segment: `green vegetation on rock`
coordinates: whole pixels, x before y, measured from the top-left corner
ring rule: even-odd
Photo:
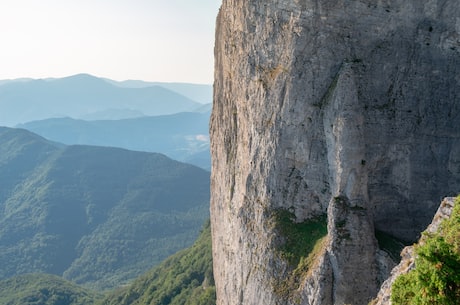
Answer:
[[[158,305],[213,305],[216,301],[212,264],[211,235],[210,223],[207,222],[195,244],[191,247],[181,251],[167,259],[161,264],[137,279],[132,285],[121,289],[113,293],[98,305],[149,305],[153,304]]]
[[[425,233],[425,238],[422,243],[416,246],[415,268],[408,273],[398,277],[392,287],[391,302],[395,305],[458,305],[460,298],[460,195],[456,200],[451,216],[447,219],[443,221],[438,232],[431,234]]]
[[[282,258],[289,262],[291,266],[298,266],[312,251],[318,241],[327,235],[327,221],[326,216],[317,217],[313,219],[309,219],[302,222],[296,222],[294,213],[284,209],[277,209],[274,213],[275,227],[280,233],[283,239],[283,244],[277,249]]]
[[[271,218],[275,225],[275,229],[280,233],[281,238],[281,242],[276,250],[280,257],[288,263],[290,270],[286,278],[273,284],[278,294],[282,296],[292,296],[291,292],[298,288],[301,279],[305,277],[318,258],[320,253],[324,250],[327,238],[327,219],[326,215],[315,218],[306,220],[302,222],[296,222],[295,214],[288,210],[284,209],[276,209]]]
[[[102,298],[102,295],[79,286],[54,275],[42,274],[27,274],[0,281],[0,304],[7,305],[91,305]]]

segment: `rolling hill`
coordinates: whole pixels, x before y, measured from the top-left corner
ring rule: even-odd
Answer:
[[[100,299],[102,299],[102,295],[96,292],[84,288],[54,275],[44,274],[27,274],[0,281],[0,304],[9,305],[92,305]]]
[[[105,289],[117,286],[130,280],[158,263],[171,254],[190,245],[196,237],[204,220],[208,218],[209,186],[209,172],[190,165],[174,161],[161,154],[131,151],[117,148],[75,145],[68,146],[50,141],[23,129],[0,128],[0,265],[0,278],[4,279],[18,274],[29,273],[46,273],[62,275],[67,279],[99,289]]]
[[[115,291],[109,294],[99,305],[148,305],[152,304],[161,305],[214,305],[216,300],[212,261],[211,236],[210,222],[208,221],[204,227],[200,235],[196,241],[192,246],[173,255],[159,265],[138,278],[129,286]]]
[[[148,305],[152,304],[163,305],[214,305],[216,299],[213,275],[211,243],[211,233],[210,222],[207,221],[198,238],[193,245],[172,255],[161,263],[137,278],[130,284],[106,293],[105,297],[97,292],[65,280],[55,275],[43,274],[29,274],[16,276],[6,280],[0,281],[0,304],[17,305],[132,305]]]
[[[119,147],[132,150],[163,153],[173,159],[193,164],[206,169],[210,169],[209,135],[208,137],[209,112],[199,113],[193,111],[168,115],[136,118],[120,120],[107,120],[89,121],[64,118],[49,119],[31,122],[17,126],[29,130],[51,140],[67,144],[78,144]]]

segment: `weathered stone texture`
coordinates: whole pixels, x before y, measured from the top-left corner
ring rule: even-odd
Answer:
[[[211,212],[215,277],[219,304],[285,304],[299,302],[303,304],[361,304],[375,295],[383,270],[373,232],[374,228],[412,242],[431,220],[441,197],[457,193],[460,179],[460,2],[456,0],[356,0],[348,1],[326,0],[224,0],[218,17],[215,53],[215,89],[211,128],[212,171]],[[273,251],[278,240],[268,219],[271,209],[282,208],[293,210],[299,222],[324,213],[337,196],[346,200],[345,210],[332,209],[329,213],[329,229],[335,228],[334,221],[342,212],[350,216],[351,239],[346,241],[330,232],[329,245],[316,272],[298,286],[299,298],[288,301],[278,297],[273,286],[290,269]],[[369,270],[368,274],[345,264],[357,264],[354,250]],[[353,281],[339,278],[352,271]],[[363,292],[353,295],[350,291],[363,288]]]

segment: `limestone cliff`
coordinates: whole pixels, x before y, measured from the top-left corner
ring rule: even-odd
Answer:
[[[215,87],[211,129],[212,172],[211,207],[214,267],[218,304],[357,304],[365,304],[377,294],[377,289],[388,274],[390,260],[378,247],[374,234],[378,230],[407,241],[413,241],[430,221],[442,196],[457,194],[460,180],[460,3],[456,0],[346,0],[224,0],[217,21],[215,56]],[[289,237],[283,235],[275,216],[280,209],[291,213],[299,224],[327,213],[328,236],[319,244],[308,268],[302,272],[278,252]]]

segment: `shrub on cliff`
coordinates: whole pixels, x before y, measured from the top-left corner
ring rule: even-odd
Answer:
[[[460,196],[457,198],[450,218],[443,221],[439,230],[436,234],[426,235],[425,241],[416,247],[416,258],[415,262],[416,268],[408,273],[397,278],[392,288],[391,300],[393,305],[457,305],[460,299]]]

